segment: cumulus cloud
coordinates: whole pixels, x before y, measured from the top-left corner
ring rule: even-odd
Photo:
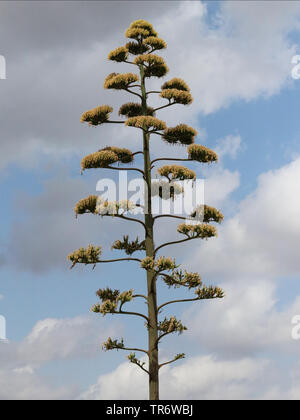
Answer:
[[[92,318],[87,316],[78,316],[78,317],[67,319],[46,319],[38,322],[29,334],[18,347],[18,351],[29,364],[40,364],[54,360],[72,359],[83,357],[87,358],[95,356],[99,351],[99,346],[107,334],[114,334],[115,329],[113,326],[108,332],[102,327],[99,328],[99,322]]]
[[[298,245],[300,237],[299,219],[300,209],[299,194],[300,158],[276,170],[267,172],[259,176],[256,190],[240,203],[235,214],[225,222],[223,227],[219,229],[219,237],[191,249],[191,253],[185,263],[194,270],[200,271],[206,284],[212,282],[225,288],[226,295],[224,299],[212,302],[203,302],[191,306],[182,316],[189,329],[187,337],[199,345],[202,350],[231,360],[247,357],[259,360],[260,355],[274,355],[285,360],[299,353],[299,343],[292,339],[292,318],[300,312],[300,296],[296,295],[282,304],[278,290],[278,279],[299,278],[300,273]],[[281,369],[277,376],[278,386],[269,385],[259,396],[263,398],[275,398],[280,396],[285,399],[299,399],[299,380],[292,375],[298,370],[293,362],[290,369]],[[282,386],[288,382],[290,387],[283,393]]]
[[[91,1],[76,1],[62,2],[58,0],[45,0],[43,4],[30,0],[25,3],[6,1],[1,2],[1,24],[0,35],[3,42],[2,48],[5,53],[13,56],[40,53],[46,50],[63,50],[67,47],[74,51],[88,48],[95,42],[105,42],[114,35],[117,29],[123,34],[131,21],[140,18],[140,14],[146,14],[150,19],[168,10],[170,6],[163,1],[158,1],[154,8],[152,1],[146,1],[137,9],[136,4],[129,1],[115,0],[113,6],[109,0],[100,3]]]
[[[0,343],[0,399],[74,399],[79,392],[77,385],[56,386],[49,383],[49,379],[40,374],[39,368],[52,361],[57,361],[96,357],[99,352],[100,344],[110,335],[114,335],[119,328],[116,324],[111,324],[109,328],[105,327],[99,328],[99,323],[90,316],[79,316],[74,318],[64,319],[46,319],[38,322],[27,336],[20,342]]]
[[[161,391],[161,399],[183,399],[190,400],[199,399],[203,400],[222,399],[242,399],[253,398],[257,393],[256,382],[265,376],[264,375],[268,368],[268,363],[264,360],[257,361],[246,358],[235,361],[223,361],[211,356],[197,356],[190,359],[178,366],[162,368],[160,377]],[[81,394],[80,398],[86,400],[109,399],[147,399],[147,395],[146,378],[144,373],[133,366],[123,363],[115,370],[105,375],[100,376],[97,383],[92,386],[85,392]],[[131,384],[131,388],[127,388],[129,380]]]
[[[205,171],[207,175],[205,178],[205,203],[216,207],[220,207],[230,196],[230,194],[238,188],[240,184],[240,176],[238,171],[230,171],[226,169],[221,168],[217,168],[212,171]]]
[[[100,104],[99,100],[116,106],[116,112],[122,102],[128,101],[128,94],[115,95],[104,91],[102,87],[105,76],[116,69],[116,64],[107,61],[107,53],[125,39],[124,33],[130,22],[140,17],[135,3],[131,2],[87,2],[45,2],[43,6],[32,1],[16,6],[10,2],[1,2],[1,30],[4,52],[8,65],[7,82],[1,85],[1,93],[6,100],[1,103],[2,121],[2,152],[0,162],[0,169],[12,162],[29,166],[41,164],[41,160],[48,156],[59,157],[91,150],[99,140],[99,134],[105,146],[111,142],[105,138],[116,135],[120,137],[120,130],[94,130],[86,131],[79,122],[80,116],[84,111]],[[165,11],[169,6],[163,2],[157,2],[155,11],[151,2],[143,2],[143,10],[151,20],[154,14]],[[18,116],[18,124],[12,123],[16,112]],[[116,41],[116,32],[120,39]],[[86,141],[88,136],[90,144]]]
[[[202,349],[224,357],[234,358],[241,357],[252,357],[263,352],[270,352],[274,349],[281,354],[297,354],[299,350],[299,343],[292,339],[292,318],[300,312],[300,296],[296,296],[292,302],[287,304],[279,310],[277,306],[278,298],[276,285],[270,280],[249,277],[245,276],[240,280],[223,284],[227,295],[224,299],[217,301],[192,305],[184,314],[183,318],[189,329],[187,337],[198,342]]]
[[[212,355],[205,355],[191,358],[177,366],[167,366],[162,369],[160,376],[160,399],[192,400],[299,400],[300,393],[300,367],[299,363],[294,364],[292,369],[287,371],[286,367],[279,366],[273,361],[263,358],[254,358],[244,357],[233,360],[222,359]],[[122,399],[144,400],[148,398],[147,382],[145,374],[133,366],[123,363],[110,373],[100,376],[97,382],[76,398],[81,400]],[[128,389],[128,381],[132,385]]]
[[[298,245],[300,237],[300,230],[299,217],[300,207],[299,196],[300,188],[298,180],[300,175],[300,159],[297,159],[277,170],[267,172],[259,176],[256,190],[240,203],[236,214],[225,222],[219,229],[219,238],[211,240],[196,249],[188,264],[201,265],[202,269],[207,275],[221,277],[237,277],[247,275],[285,276],[292,275],[299,275]]]
[[[70,386],[64,387],[54,387],[45,383],[42,379],[28,369],[26,370],[6,371],[0,369],[0,400],[66,400],[73,399],[78,391],[75,387]]]
[[[151,21],[168,43],[168,50],[163,53],[171,70],[167,78],[175,76],[184,78],[190,85],[195,101],[190,107],[180,107],[180,121],[177,113],[168,109],[162,111],[161,116],[170,125],[179,122],[194,123],[202,136],[197,120],[198,112],[207,113],[215,111],[236,99],[251,100],[261,95],[271,95],[277,93],[284,85],[290,74],[290,59],[296,50],[288,39],[289,32],[298,28],[300,9],[298,2],[273,3],[241,2],[228,2],[221,4],[216,26],[211,27],[208,21],[206,7],[202,2],[168,2],[144,2],[138,13],[134,2],[100,2],[72,2],[57,4],[46,2],[43,7],[35,2],[27,2],[16,7],[10,2],[1,2],[1,37],[7,52],[8,78],[1,86],[2,96],[6,98],[1,107],[2,122],[1,126],[3,143],[0,164],[2,168],[11,163],[34,165],[46,156],[59,157],[91,151],[99,144],[110,144],[114,137],[136,138],[135,130],[119,130],[105,127],[95,130],[87,130],[79,124],[81,112],[103,103],[109,103],[118,109],[122,102],[128,101],[128,94],[114,94],[103,90],[102,85],[105,76],[116,69],[117,64],[106,61],[107,52],[126,41],[123,34],[130,22],[143,12],[143,17]],[[154,147],[155,151],[174,153],[176,149]],[[127,65],[120,65],[123,71],[131,71]],[[14,123],[14,117],[17,113],[19,122]],[[155,80],[156,89],[162,83]],[[152,104],[162,102],[153,98]],[[257,16],[254,24],[248,24]]]
[[[76,249],[87,246],[90,244],[99,245],[109,249],[113,241],[122,237],[128,230],[128,223],[115,218],[107,223],[107,219],[92,215],[84,215],[75,219],[74,208],[76,203],[81,199],[93,194],[97,194],[96,183],[90,185],[81,178],[71,178],[59,170],[57,176],[45,182],[43,192],[36,196],[21,194],[16,199],[16,207],[22,207],[25,220],[15,222],[13,226],[7,249],[6,263],[18,269],[39,273],[59,267],[63,269],[69,268],[70,264],[67,260],[67,256]],[[132,235],[141,233],[141,229],[132,223],[131,228]],[[61,180],[62,175],[64,179],[63,184]]]
[[[103,326],[99,328],[99,323],[93,316],[79,316],[74,318],[58,319],[51,318],[40,321],[35,325],[30,333],[20,342],[11,342],[1,345],[0,349],[1,359],[0,365],[1,369],[10,367],[13,370],[30,366],[34,368],[48,362],[56,360],[73,359],[83,357],[88,358],[96,356],[99,352],[99,346],[107,335],[115,334],[117,328],[117,324],[112,323],[109,328]]]
[[[184,2],[178,11],[173,10],[167,15],[163,15],[158,25],[160,32],[170,33],[177,15],[181,16],[186,13],[191,18],[188,22],[188,35],[186,29],[186,22],[176,26],[176,33],[171,40],[167,54],[171,67],[191,82],[191,87],[197,102],[192,105],[192,109],[206,113],[211,113],[237,99],[249,101],[259,96],[269,96],[277,93],[290,78],[290,61],[295,52],[295,46],[291,45],[288,36],[293,29],[299,29],[299,18],[300,8],[298,3],[292,2],[284,3],[276,2],[272,3],[247,1],[238,3],[229,1],[222,3],[215,24],[211,27],[206,23],[205,16],[200,5],[198,4],[198,13],[190,14],[187,10],[197,8],[194,2]],[[179,21],[183,22],[182,16]],[[176,38],[176,43],[172,41]]]

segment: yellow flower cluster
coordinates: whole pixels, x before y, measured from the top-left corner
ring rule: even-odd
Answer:
[[[208,224],[192,224],[188,225],[184,223],[183,223],[179,225],[177,229],[178,233],[180,233],[185,235],[190,238],[199,238],[204,239],[212,237],[217,236],[217,231],[215,227]]]
[[[185,91],[172,88],[173,89],[165,89],[160,93],[160,97],[170,100],[173,99],[174,102],[179,104],[188,105],[192,103],[193,101],[192,95],[188,92]]]
[[[120,349],[124,348],[124,343],[122,338],[120,342],[117,341],[119,340],[112,340],[111,337],[109,337],[106,342],[103,343],[102,348],[106,351],[114,349]]]
[[[197,131],[191,127],[186,125],[187,124],[180,124],[175,127],[169,128],[166,129],[163,134],[162,137],[165,141],[171,144],[182,143],[180,144],[189,145],[193,143],[194,143],[194,139],[197,134]]]
[[[122,292],[119,296],[118,299],[121,303],[125,303],[131,301],[133,298],[133,289],[130,289],[132,290]]]
[[[188,147],[188,155],[189,159],[205,163],[217,162],[218,161],[218,157],[216,153],[212,150],[204,146],[200,145],[193,144]]]
[[[121,293],[117,290],[112,290],[108,288],[106,289],[100,289],[96,293],[102,302],[101,304],[97,304],[92,306],[91,311],[97,313],[102,313],[104,317],[107,313],[115,313],[117,309],[119,302],[123,304],[132,300],[133,298],[133,289]]]
[[[154,30],[153,25],[148,22],[148,21],[142,19],[138,19],[140,20],[133,21],[130,26],[130,28],[142,28],[149,31],[151,36],[156,36],[158,35],[156,31]]]
[[[125,33],[125,37],[133,39],[138,40],[142,38],[147,38],[150,34],[150,32],[145,29],[136,27],[137,28],[128,28],[126,32]]]
[[[154,268],[155,261],[154,261],[153,257],[144,257],[146,258],[142,259],[141,264],[140,264],[142,268],[144,268],[146,270],[153,270]]]
[[[123,241],[119,240],[117,240],[113,243],[111,248],[113,249],[120,250],[124,250],[127,255],[131,255],[135,252],[138,251],[142,251],[146,249],[145,246],[145,240],[139,242],[138,236],[135,241],[129,241],[129,239],[128,235],[124,235],[126,236],[123,236]]]
[[[224,217],[222,213],[220,211],[213,207],[205,205],[201,205],[196,207],[196,208],[191,215],[191,217],[201,220],[205,223],[214,222],[220,223],[222,222]]]
[[[133,73],[126,73],[122,74],[118,73],[110,73],[106,78],[104,82],[104,88],[107,89],[119,89],[117,90],[123,89],[127,89],[133,83],[138,81],[139,79],[138,75]]]
[[[126,37],[138,40],[142,38],[151,37],[149,36],[157,37],[158,35],[151,24],[144,20],[140,19],[131,23],[130,27],[127,30],[125,34]]]
[[[126,44],[126,48],[127,48],[130,54],[137,55],[143,54],[148,51],[149,51],[149,47],[146,45],[142,44],[132,41],[131,41]]]
[[[190,92],[190,89],[184,80],[179,78],[174,78],[170,80],[165,82],[161,87],[162,90],[169,89],[175,89],[183,91]]]
[[[112,313],[116,312],[117,306],[117,302],[109,300],[105,300],[100,306],[100,304],[96,304],[92,306],[91,311],[95,313],[102,313],[104,317],[107,313]]]
[[[126,60],[128,57],[129,52],[127,48],[123,46],[124,47],[119,47],[112,51],[108,54],[108,59],[114,61],[118,62],[122,62]]]
[[[81,164],[82,171],[87,170],[85,169],[100,168],[105,168],[119,160],[117,154],[112,151],[108,150],[102,150],[88,155],[82,159]]]
[[[156,260],[155,261],[153,257],[145,257],[141,262],[141,267],[147,270],[153,270],[156,268],[158,272],[174,270],[177,268],[175,261],[176,260],[169,257],[165,257],[161,256]]]
[[[162,176],[166,177],[170,180],[175,180],[175,179],[179,180],[192,179],[196,179],[196,173],[193,171],[183,166],[177,165],[166,165],[158,169],[158,173]]]
[[[88,212],[94,214],[96,210],[96,208],[98,196],[94,195],[92,195],[88,197],[79,201],[76,205],[74,210],[77,218],[78,213],[79,214],[83,214]]]
[[[124,148],[119,148],[114,146],[110,146],[100,150],[83,158],[81,162],[81,167],[83,171],[87,169],[98,168],[105,168],[114,163],[118,162],[125,163],[131,163],[134,159],[132,152],[128,149]]]
[[[115,146],[109,146],[99,151],[111,151],[111,152],[116,154],[118,159],[121,163],[131,163],[134,159],[133,153],[128,149],[124,148],[120,148]]]
[[[140,103],[136,103],[130,102],[122,105],[119,110],[119,115],[123,115],[128,117],[129,118],[143,115],[143,111],[142,106]],[[155,113],[153,108],[149,107],[147,107],[146,114],[147,112],[147,116],[154,116]]]
[[[81,248],[68,255],[67,259],[68,258],[72,263],[71,269],[72,268],[78,263],[87,265],[88,264],[92,264],[97,265],[95,264],[99,262],[99,257],[101,254],[101,247],[96,247],[92,245],[90,245],[86,248]]]
[[[199,299],[200,300],[209,299],[213,299],[220,298],[218,299],[224,298],[225,294],[223,290],[222,289],[218,287],[214,287],[210,286],[208,287],[204,286],[201,288],[197,288],[199,289],[195,290],[195,293]]]
[[[81,122],[88,122],[89,125],[96,126],[104,123],[108,121],[109,117],[109,115],[113,110],[113,108],[107,105],[103,105],[95,108],[91,110],[89,110],[83,113],[81,117]]]
[[[149,77],[153,76],[158,77],[163,77],[169,70],[169,69],[165,63],[163,58],[157,55],[153,54],[144,54],[138,56],[134,59],[134,63],[138,65],[143,65],[148,64],[148,66],[145,66],[145,77]]]
[[[163,276],[163,280],[167,286],[176,288],[182,286],[187,287],[190,289],[202,285],[201,276],[197,273],[193,273],[185,271],[179,270],[174,270],[171,275],[167,274],[169,275],[164,274]]]
[[[97,202],[96,210],[95,213],[101,216],[108,215],[114,216],[116,215],[120,215],[128,211],[133,210],[136,206],[134,203],[128,200],[112,201],[106,201],[103,197],[99,196]]]
[[[152,36],[144,39],[143,38],[143,43],[144,45],[148,45],[154,49],[152,50],[159,50],[167,48],[167,46],[166,42],[162,39],[157,37]]]
[[[181,321],[177,320],[176,317],[172,316],[171,315],[170,319],[166,318],[158,323],[158,330],[169,334],[174,332],[178,332],[180,334],[188,328],[184,326]]]
[[[140,128],[147,132],[163,130],[166,128],[166,123],[154,117],[150,116],[138,116],[136,117],[132,117],[128,119],[125,123],[125,125],[132,127]],[[153,130],[148,130],[151,129]]]
[[[99,289],[96,293],[100,300],[104,301],[107,300],[117,300],[118,297],[120,293],[120,291],[116,289],[114,290],[111,289],[107,287],[106,289]]]
[[[175,259],[173,258],[161,256],[155,261],[155,265],[157,268],[159,272],[164,271],[168,271],[173,270],[176,268],[177,268],[175,261]]]

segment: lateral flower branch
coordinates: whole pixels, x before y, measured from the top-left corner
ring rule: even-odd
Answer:
[[[75,215],[91,214],[102,217],[114,217],[140,224],[143,229],[141,238],[130,239],[128,234],[113,242],[112,249],[125,252],[125,257],[121,258],[105,260],[101,258],[103,248],[93,245],[79,249],[67,256],[71,263],[71,268],[78,264],[92,265],[130,261],[137,262],[146,273],[146,294],[137,294],[131,289],[122,292],[111,288],[99,289],[96,294],[100,302],[91,307],[93,312],[105,316],[109,314],[133,316],[143,319],[148,335],[148,344],[147,349],[125,346],[123,338],[119,340],[109,337],[103,345],[104,350],[126,350],[131,352],[127,359],[148,374],[150,400],[159,400],[159,370],[162,366],[172,363],[185,357],[184,353],[179,353],[167,362],[159,363],[159,343],[166,336],[176,333],[181,334],[187,329],[175,316],[159,318],[163,308],[174,303],[223,298],[225,293],[218,287],[204,285],[199,274],[183,270],[173,257],[157,255],[161,249],[195,239],[208,239],[217,236],[217,229],[209,223],[221,223],[224,217],[219,210],[207,205],[197,207],[190,216],[191,223],[187,223],[183,217],[169,214],[164,214],[154,217],[152,210],[152,198],[157,196],[164,200],[163,185],[172,186],[172,197],[184,191],[175,181],[196,180],[196,173],[187,167],[173,164],[175,161],[192,161],[207,164],[217,162],[218,158],[214,151],[202,145],[195,144],[197,130],[181,122],[171,128],[156,116],[157,111],[170,106],[179,105],[188,106],[193,100],[189,87],[185,81],[179,78],[173,78],[164,82],[159,90],[146,90],[147,80],[152,77],[159,79],[167,75],[169,69],[162,57],[153,53],[167,48],[166,42],[160,38],[151,24],[143,19],[132,22],[125,34],[128,43],[115,49],[108,54],[108,59],[117,63],[130,64],[136,71],[124,73],[111,73],[105,78],[103,88],[127,92],[135,97],[136,101],[122,104],[118,110],[119,120],[111,120],[113,109],[110,105],[102,105],[83,113],[81,117],[82,122],[94,127],[106,124],[122,124],[126,127],[138,129],[141,133],[141,149],[136,151],[117,146],[105,146],[82,159],[81,171],[96,169],[129,170],[136,171],[145,181],[144,220],[127,216],[137,205],[127,200],[115,201],[111,202],[95,195],[79,200],[75,207]],[[177,240],[155,246],[155,226],[159,219],[169,217],[181,220],[176,232],[183,236]],[[161,157],[151,160],[150,135],[160,136],[165,143],[173,146],[182,145],[186,147],[186,155],[179,158]],[[194,291],[194,297],[187,299],[175,299],[158,304],[156,284],[160,281],[168,287],[176,289],[182,287]],[[133,304],[136,299],[143,299],[146,304],[147,313],[123,310],[124,306]],[[160,177],[159,183],[151,184],[154,165],[160,161],[173,161],[173,163],[158,168],[157,173]],[[165,102],[155,109],[147,102],[152,94],[156,94]],[[132,167],[136,155],[143,155],[143,167]],[[148,359],[141,361],[136,357],[136,352],[142,352]],[[141,258],[134,257],[135,253],[143,254]]]

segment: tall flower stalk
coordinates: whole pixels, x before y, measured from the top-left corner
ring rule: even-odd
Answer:
[[[81,121],[93,126],[108,124],[122,124],[142,131],[142,150],[134,152],[117,146],[104,148],[83,158],[81,164],[82,171],[89,169],[104,168],[135,171],[143,178],[145,185],[144,207],[148,210],[144,212],[143,220],[128,215],[134,206],[130,201],[108,202],[94,195],[81,200],[76,204],[75,211],[76,215],[90,213],[104,217],[111,216],[139,224],[143,230],[143,239],[130,240],[128,235],[112,243],[112,249],[121,250],[127,255],[123,258],[106,260],[101,258],[102,247],[91,245],[87,248],[81,248],[68,256],[73,266],[79,263],[93,265],[126,261],[136,262],[146,271],[147,287],[147,294],[135,294],[132,289],[121,292],[110,288],[97,290],[97,295],[100,302],[92,307],[93,312],[105,315],[110,314],[123,314],[138,317],[144,320],[148,335],[148,349],[126,346],[123,340],[109,338],[103,345],[104,350],[129,350],[128,360],[135,364],[149,376],[149,400],[159,400],[159,372],[162,367],[185,357],[184,353],[179,353],[167,362],[159,363],[159,345],[162,339],[172,333],[182,333],[186,328],[175,316],[160,318],[161,310],[168,305],[179,302],[190,302],[207,299],[223,298],[224,292],[218,287],[204,285],[199,274],[182,270],[172,257],[160,255],[162,249],[170,245],[179,244],[196,239],[206,239],[217,235],[216,229],[210,222],[222,223],[223,216],[219,210],[205,205],[196,208],[190,217],[192,224],[186,223],[186,218],[169,214],[154,215],[152,211],[152,198],[153,194],[152,175],[157,163],[161,161],[196,161],[205,164],[218,161],[216,153],[204,146],[195,144],[196,130],[182,123],[174,127],[167,127],[166,123],[156,117],[156,113],[164,108],[180,104],[189,105],[193,100],[188,85],[181,78],[174,78],[163,83],[159,91],[147,91],[146,82],[149,77],[163,78],[168,72],[168,68],[162,57],[153,53],[166,48],[166,43],[158,35],[151,24],[143,20],[137,20],[132,23],[125,33],[129,40],[126,45],[117,48],[109,53],[108,58],[114,62],[132,64],[139,73],[112,73],[107,76],[104,83],[104,89],[123,90],[138,98],[138,102],[124,103],[119,110],[119,115],[127,119],[115,121],[110,119],[110,115],[113,110],[109,105],[102,105],[86,112],[81,116]],[[187,147],[187,156],[180,158],[161,157],[151,160],[150,147],[150,139],[151,135],[158,135],[165,142],[171,145],[183,145]],[[163,217],[181,219],[177,231],[184,238],[156,245],[154,228],[158,219]],[[177,299],[158,304],[157,293],[157,283],[161,279],[168,287],[193,289],[195,296],[188,299]],[[195,179],[195,173],[185,166],[170,164],[159,168],[158,173],[167,183]],[[124,311],[124,305],[136,299],[143,299],[147,304],[148,310],[146,314],[134,311]],[[150,95],[158,95],[168,102],[155,109],[148,105]],[[134,162],[136,155],[143,155],[143,168],[119,166]],[[143,362],[135,356],[139,352],[146,355],[149,363]],[[143,258],[132,257],[137,253],[145,253]]]

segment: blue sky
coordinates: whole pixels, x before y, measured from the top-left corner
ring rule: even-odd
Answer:
[[[108,258],[111,243],[128,231],[135,238],[142,230],[122,222],[83,216],[75,220],[72,208],[78,200],[94,193],[97,180],[104,175],[94,171],[79,174],[81,158],[107,144],[122,145],[138,150],[140,138],[132,129],[102,128],[92,129],[79,124],[81,112],[98,105],[110,102],[117,110],[125,97],[102,89],[103,79],[119,65],[105,60],[109,51],[125,42],[124,32],[132,21],[141,17],[151,22],[169,46],[163,55],[171,70],[164,80],[175,76],[182,77],[190,85],[194,100],[191,107],[162,110],[158,117],[172,126],[183,121],[199,130],[198,142],[218,151],[221,162],[206,169],[193,164],[199,178],[205,176],[208,203],[222,209],[225,219],[217,240],[170,249],[169,253],[187,268],[201,273],[206,283],[219,284],[227,291],[224,303],[206,302],[193,305],[175,306],[168,312],[182,318],[190,329],[184,336],[168,338],[162,346],[162,358],[170,358],[175,353],[186,351],[188,358],[162,373],[163,396],[170,398],[271,398],[300,399],[299,342],[291,339],[291,318],[300,313],[300,269],[297,247],[300,237],[299,210],[300,145],[299,111],[300,81],[291,78],[291,59],[300,49],[300,8],[298,2],[199,2],[71,2],[44,2],[45,8],[34,2],[19,3],[13,1],[0,4],[1,51],[7,61],[7,80],[0,80],[1,101],[2,152],[0,158],[0,183],[2,191],[0,253],[0,313],[6,317],[8,344],[0,343],[0,399],[37,398],[64,399],[147,398],[146,377],[125,361],[125,352],[101,352],[100,344],[110,335],[123,336],[131,343],[146,345],[146,335],[141,321],[114,317],[102,318],[90,313],[89,309],[96,301],[95,290],[108,285],[115,288],[145,291],[144,275],[133,263],[69,269],[66,255],[80,246],[92,243],[103,245]],[[167,147],[154,138],[152,151],[154,156],[164,155],[181,156],[185,149]],[[174,238],[176,224],[161,225],[157,240]],[[197,374],[198,370],[205,373],[199,378],[195,377],[193,389],[188,384],[190,374]],[[174,292],[159,286],[161,301]],[[136,385],[128,391],[128,374]],[[185,296],[183,292],[175,291],[173,296]],[[174,387],[166,387],[173,379]]]

